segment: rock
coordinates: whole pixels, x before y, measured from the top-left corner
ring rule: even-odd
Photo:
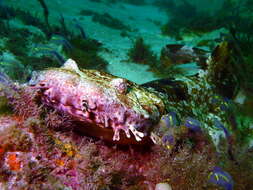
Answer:
[[[156,184],[155,190],[172,190],[171,186],[169,184],[165,183],[158,183],[160,184]]]
[[[160,60],[163,66],[169,66],[173,65],[184,64],[194,62],[196,62],[200,67],[205,68],[206,66],[206,61],[208,57],[209,53],[209,52],[199,48],[187,46],[186,45],[174,44],[167,44],[161,51],[161,53]]]

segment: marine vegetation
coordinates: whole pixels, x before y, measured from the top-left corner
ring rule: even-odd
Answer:
[[[149,70],[153,73],[160,78],[168,78],[177,76],[182,75],[195,75],[200,68],[205,69],[207,68],[206,61],[210,53],[202,49],[181,44],[168,44],[162,48],[159,59],[155,54],[150,48],[150,46],[145,43],[143,38],[139,36],[135,41],[132,47],[128,51],[128,55],[131,61],[141,64],[145,64],[149,66]]]
[[[129,27],[127,26],[121,21],[116,18],[114,18],[110,15],[107,13],[103,13],[105,14],[95,14],[92,19],[93,19],[94,22],[97,22],[101,24],[114,29],[123,30],[129,30]]]
[[[196,47],[192,47],[182,44],[169,44],[162,48],[159,59],[157,59],[156,55],[151,51],[149,46],[145,44],[143,38],[137,38],[132,47],[129,51],[128,54],[132,62],[149,65],[149,69],[157,76],[161,78],[169,78],[181,75],[196,75],[199,69],[209,70],[209,81],[216,86],[216,91],[224,97],[235,98],[239,91],[243,90],[252,95],[253,83],[251,75],[253,71],[252,55],[247,53],[235,39],[231,41],[225,40],[216,45],[212,51],[207,51]],[[208,65],[207,60],[211,53],[213,63]]]
[[[81,63],[80,67],[93,68],[101,70],[105,70],[107,63],[104,59],[99,56],[98,53],[101,49],[102,44],[93,39],[87,37],[83,28],[79,25],[77,21],[73,24],[73,29],[77,29],[77,32],[73,33],[72,29],[66,27],[65,21],[62,15],[58,26],[54,25],[50,25],[50,31],[48,26],[35,16],[28,12],[11,7],[5,6],[0,8],[5,10],[0,14],[1,20],[0,19],[1,30],[0,35],[4,43],[1,49],[0,62],[1,60],[1,71],[8,73],[13,80],[18,80],[22,82],[27,81],[33,70],[41,70],[50,67],[54,67],[61,66],[69,56],[77,60]],[[26,27],[18,28],[14,25],[10,25],[9,21],[14,18],[22,21]],[[25,28],[31,25],[38,28],[31,31],[27,28]],[[16,70],[18,72],[9,72],[12,70]]]
[[[218,10],[214,10],[204,11],[198,8],[192,2],[185,0],[176,2],[176,1],[165,2],[169,3],[166,6],[167,12],[170,18],[169,17],[168,23],[162,26],[162,33],[167,35],[176,37],[178,39],[183,38],[184,34],[190,33],[199,34],[216,30],[223,28],[227,29],[228,32],[234,36],[237,41],[241,43],[241,47],[250,50],[252,39],[252,33],[249,31],[252,26],[252,14],[250,13],[252,10],[252,5],[251,0],[247,0],[242,2],[240,1],[224,0],[222,6]]]
[[[150,46],[145,43],[143,38],[141,37],[137,38],[136,38],[134,42],[133,47],[129,49],[128,55],[131,61],[142,64],[146,64],[151,65],[156,64],[157,60],[156,56],[154,54],[150,48]]]
[[[110,14],[106,13],[100,14],[94,11],[84,9],[80,11],[80,15],[85,16],[92,16],[92,20],[95,22],[113,29],[122,30],[130,30],[129,26],[125,25],[123,22],[118,19],[111,16]]]
[[[38,0],[38,1],[43,9],[43,11],[46,27],[47,25],[48,33],[49,33],[51,29],[49,22],[49,10],[47,6],[47,5],[44,0]]]
[[[93,39],[80,39],[80,37],[72,37],[69,42],[73,47],[73,48],[69,50],[65,48],[64,51],[67,57],[70,57],[78,61],[80,64],[79,66],[82,68],[93,69],[101,70],[102,71],[106,71],[106,67],[108,63],[100,56],[98,54],[99,52],[102,48],[102,44],[97,41]]]

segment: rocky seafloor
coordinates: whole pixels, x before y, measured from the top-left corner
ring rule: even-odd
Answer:
[[[214,146],[210,141],[202,147],[194,147],[190,142],[182,142],[178,148],[172,152],[164,148],[157,145],[142,147],[130,146],[121,146],[108,143],[101,140],[92,138],[68,129],[61,130],[48,127],[43,120],[41,120],[35,116],[24,118],[14,114],[2,115],[0,121],[1,126],[0,149],[1,168],[0,169],[0,184],[1,189],[81,189],[89,190],[102,189],[127,189],[131,190],[138,189],[154,189],[156,184],[161,182],[170,184],[173,189],[217,189],[218,187],[208,182],[208,177],[213,168],[218,165],[222,166],[233,178],[235,189],[248,189],[252,188],[252,151],[235,145],[234,150],[235,160],[230,160],[225,149],[217,153]],[[49,114],[48,116],[54,124],[58,123],[62,124],[55,112]],[[220,148],[227,147],[221,143]]]

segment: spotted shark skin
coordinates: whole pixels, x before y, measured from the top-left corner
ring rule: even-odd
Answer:
[[[128,139],[134,137],[135,141],[140,141],[149,134],[153,126],[159,122],[161,117],[165,111],[165,106],[162,99],[156,94],[130,81],[100,71],[92,70],[79,69],[75,62],[69,58],[61,68],[53,68],[42,71],[33,76],[29,84],[34,88],[39,89],[42,103],[55,109],[60,112],[68,114],[80,122],[86,124],[113,131],[112,141],[120,141],[121,136],[125,135]],[[105,134],[97,133],[99,137],[107,136]]]

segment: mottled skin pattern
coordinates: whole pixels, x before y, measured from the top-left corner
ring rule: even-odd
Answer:
[[[206,71],[200,70],[197,76],[187,77],[183,77],[172,80],[168,79],[152,81],[141,86],[122,78],[94,70],[80,70],[77,65],[73,60],[69,59],[61,68],[54,68],[39,72],[38,74],[34,75],[29,84],[39,90],[42,103],[60,112],[62,112],[74,118],[74,123],[80,130],[89,135],[118,144],[145,144],[147,141],[167,147],[173,147],[180,138],[184,138],[189,131],[184,124],[186,118],[189,117],[196,119],[201,123],[202,132],[208,133],[212,138],[215,145],[218,146],[220,136],[225,134],[215,125],[214,120],[219,120],[228,130],[232,130],[227,118],[226,103],[222,97],[216,95],[214,87],[209,79],[209,66]],[[180,120],[179,128],[172,122],[169,126],[162,118],[169,118],[168,113],[175,113]],[[211,59],[207,61],[208,66],[216,63]]]
[[[150,83],[155,85],[148,85],[162,92],[167,95],[166,108],[167,113],[174,112],[180,120],[178,127],[175,124],[170,126],[161,121],[169,116],[165,114],[158,125],[154,127],[150,135],[154,143],[167,147],[173,147],[177,140],[182,140],[182,138],[186,138],[192,130],[186,127],[185,122],[188,116],[189,117],[196,119],[200,124],[201,133],[209,136],[217,149],[219,146],[220,138],[226,138],[224,131],[219,128],[215,123],[215,119],[219,121],[224,125],[226,129],[232,132],[232,125],[230,120],[233,116],[233,112],[230,111],[230,106],[231,102],[227,102],[223,97],[216,93],[214,86],[210,80],[210,75],[211,71],[208,67],[207,71],[200,70],[197,76],[183,77],[178,78],[167,84],[161,86],[154,81]],[[210,58],[207,62],[208,66],[216,63]],[[172,136],[175,139],[172,142],[165,140]],[[194,132],[194,135],[198,138],[200,132]],[[161,84],[161,81],[157,82]]]
[[[42,102],[47,105],[61,112],[67,113],[80,122],[86,124],[92,127],[107,128],[114,132],[113,135],[113,141],[120,141],[121,137],[125,134],[127,138],[135,137],[135,141],[140,141],[148,135],[154,125],[158,123],[161,117],[165,112],[165,107],[164,102],[158,94],[150,91],[145,88],[141,87],[136,84],[125,79],[116,77],[109,74],[93,70],[79,70],[76,63],[70,59],[60,68],[56,68],[45,70],[34,76],[30,82],[30,85],[40,89]],[[94,135],[99,137],[107,136],[95,131]]]

